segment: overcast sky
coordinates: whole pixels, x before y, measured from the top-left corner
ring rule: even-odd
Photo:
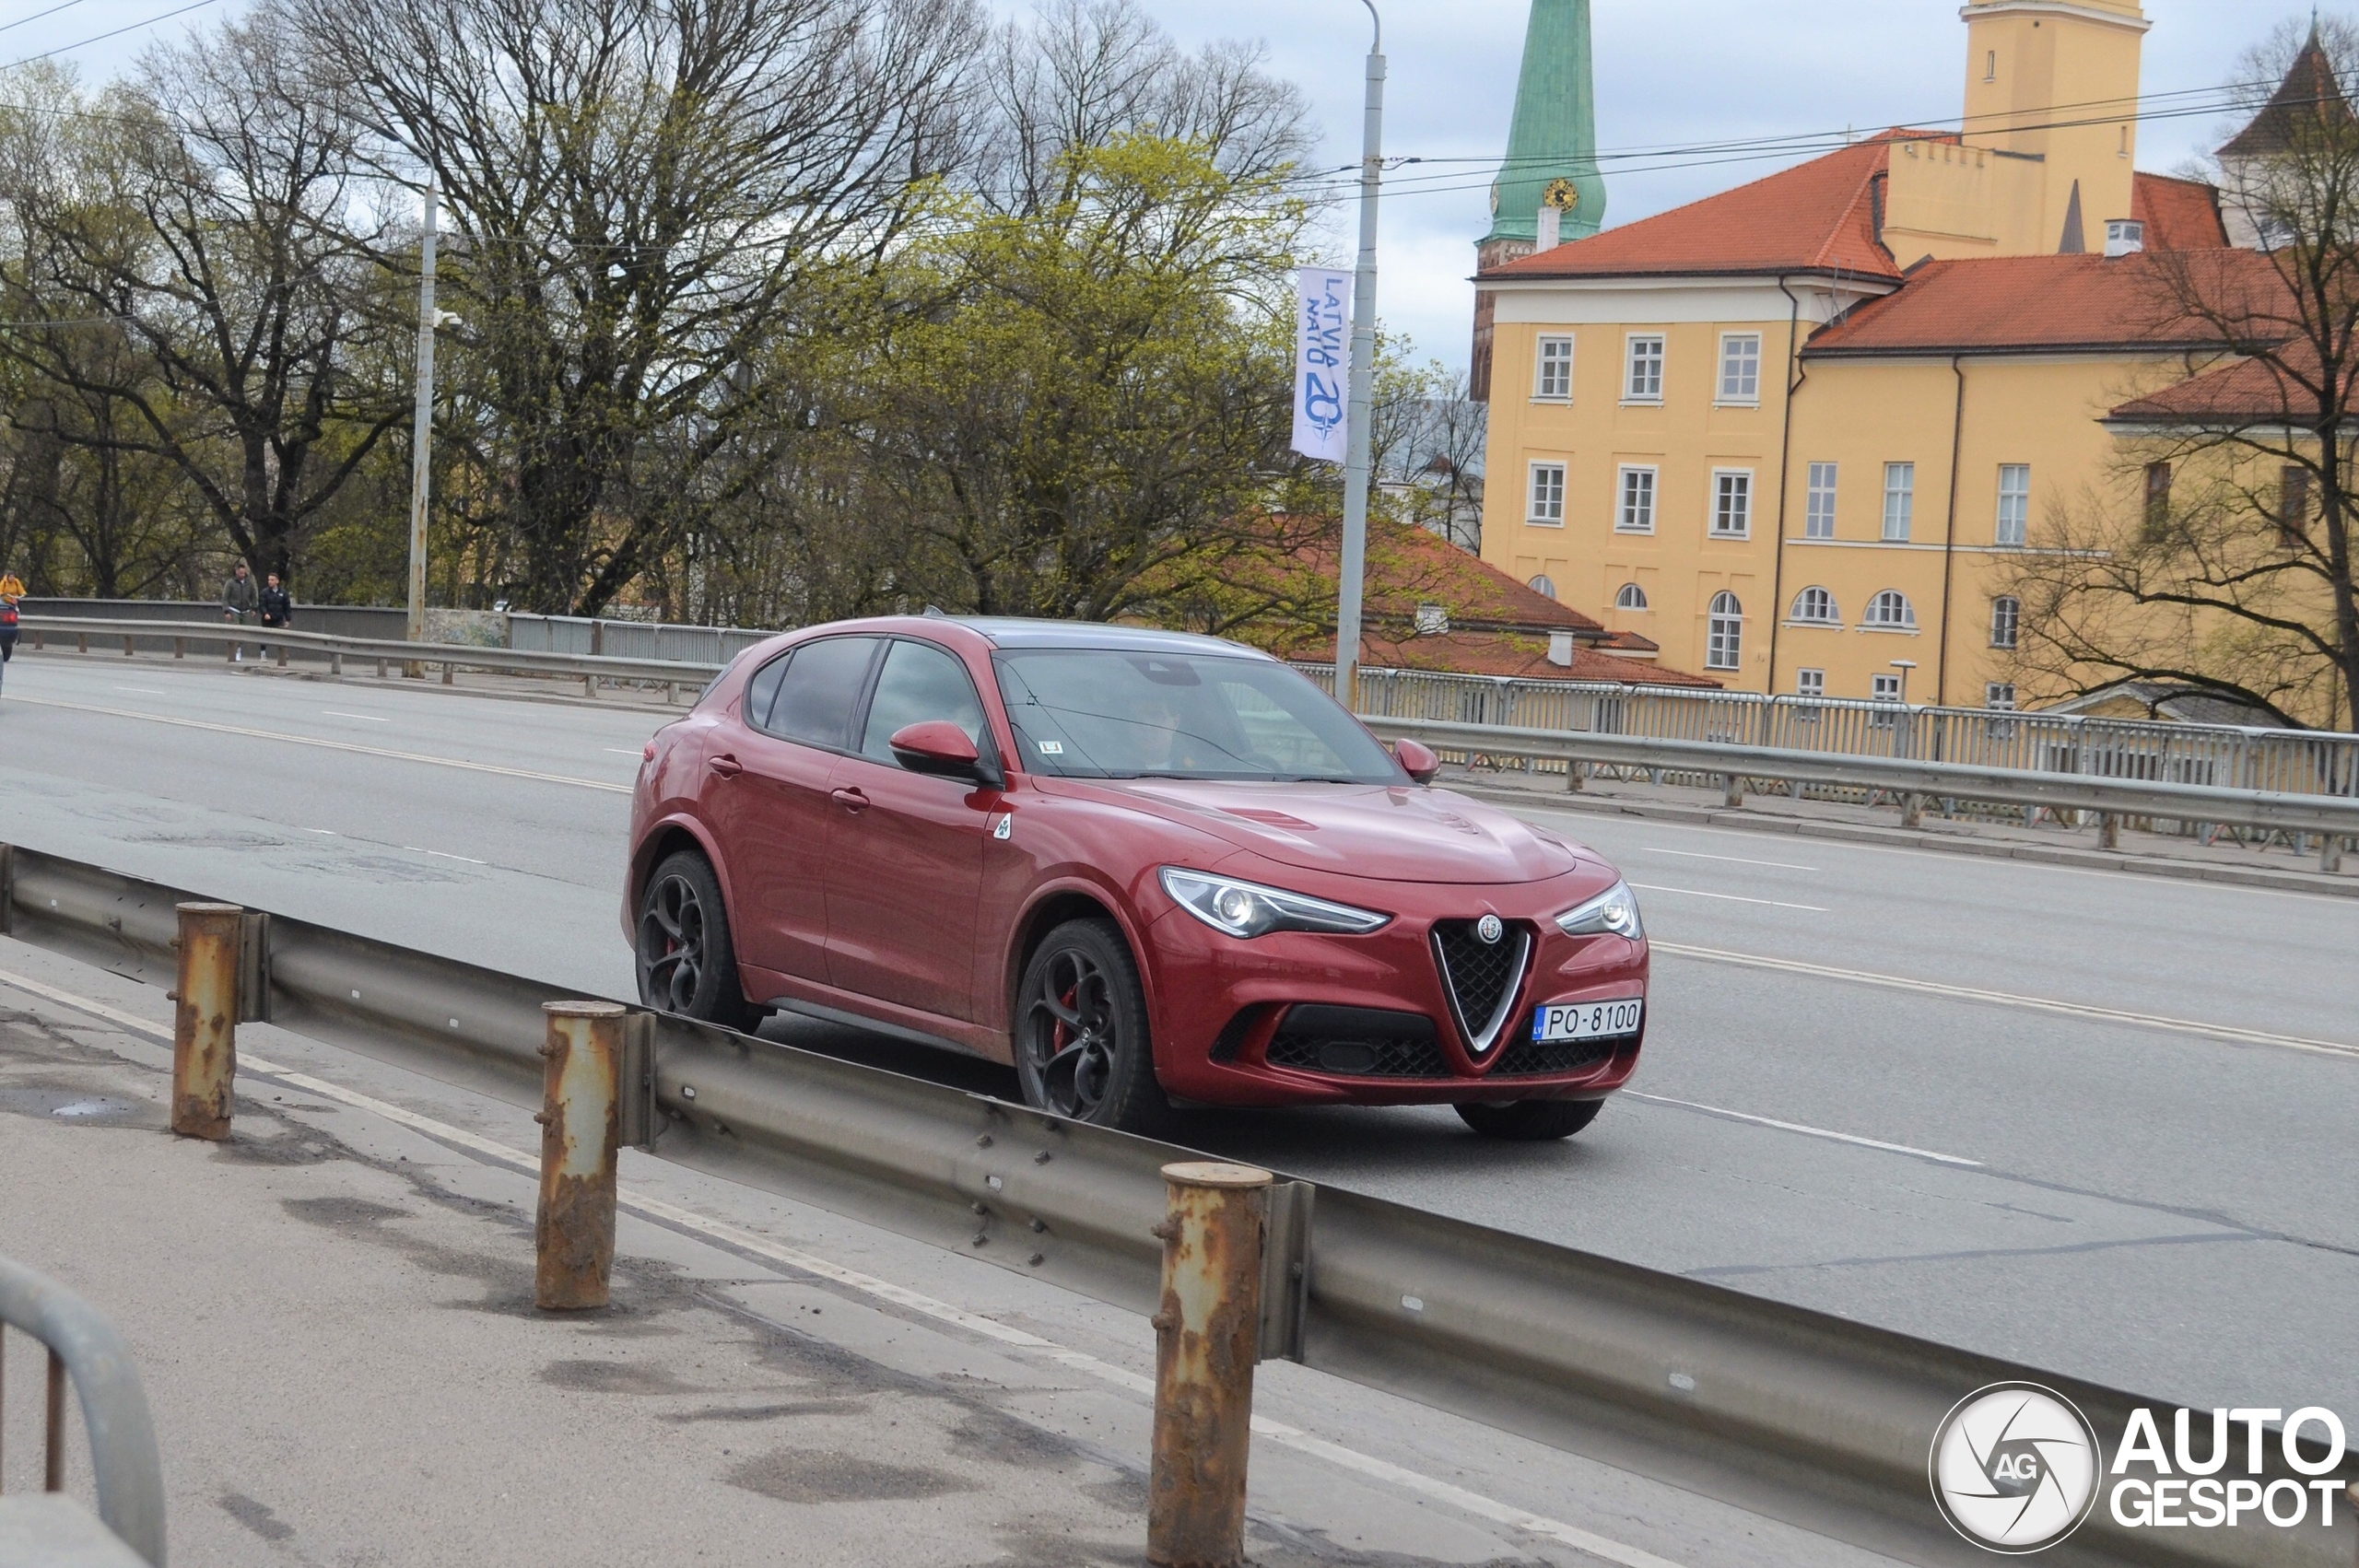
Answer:
[[[1954,0],[1593,0],[1601,147],[1676,146],[1708,141],[1940,121],[1961,112],[1966,32]],[[1504,146],[1529,0],[1377,0],[1386,12],[1389,65],[1387,153],[1440,159],[1496,158]],[[1487,169],[1463,162],[1403,170],[1406,184],[1383,205],[1379,313],[1424,354],[1462,369],[1468,350],[1473,242],[1487,228]],[[1143,0],[1183,43],[1230,36],[1265,40],[1275,69],[1306,89],[1326,137],[1323,158],[1341,165],[1357,158],[1367,12],[1356,0]],[[121,70],[146,42],[225,14],[231,0],[0,0],[0,64],[58,49],[93,81]],[[2279,0],[2148,0],[2143,89],[2149,96],[2217,86],[2230,78],[2238,57],[2279,22],[2309,7]],[[1608,172],[1608,224],[1628,222],[1775,170],[1774,162]],[[2210,114],[2151,122],[2141,131],[2141,167],[2168,172],[2219,138],[2220,122]],[[1337,226],[1335,260],[1349,264],[1347,228]],[[994,0],[994,10],[1013,11],[1027,0]]]

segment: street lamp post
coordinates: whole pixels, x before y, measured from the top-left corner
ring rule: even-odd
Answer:
[[[430,484],[431,434],[435,333],[440,318],[435,303],[435,284],[438,196],[430,181],[424,191],[418,337],[417,354],[413,454],[413,484],[410,517],[406,638],[414,643],[425,640],[425,601],[428,518]]]
[[[1340,569],[1335,695],[1350,710],[1358,710],[1356,681],[1361,629],[1367,509],[1371,484],[1371,439],[1376,310],[1378,206],[1380,182],[1383,89],[1386,69],[1381,39],[1381,21],[1373,0],[1365,0],[1376,29],[1367,59],[1363,154],[1360,177],[1359,246],[1355,284],[1348,395],[1344,505]]]

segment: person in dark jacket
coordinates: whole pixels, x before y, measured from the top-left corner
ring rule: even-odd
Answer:
[[[278,573],[267,573],[265,584],[258,596],[258,607],[261,625],[266,628],[287,628],[291,625],[292,603],[290,594],[284,587]],[[261,649],[265,656],[269,651],[269,645],[265,642]]]
[[[253,625],[258,606],[258,589],[246,564],[241,560],[225,585],[221,598],[226,622],[238,625]],[[242,661],[242,645],[233,645],[232,661]]]

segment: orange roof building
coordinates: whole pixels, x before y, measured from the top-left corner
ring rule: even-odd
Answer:
[[[1973,0],[1966,6],[1966,110],[1959,131],[1891,131],[1684,206],[1477,272],[1478,313],[1490,327],[1484,558],[1505,573],[1593,613],[1609,631],[1650,638],[1663,661],[1743,689],[1981,707],[2029,700],[2013,673],[2022,607],[2004,591],[2013,553],[2036,547],[2043,519],[2121,486],[2117,433],[2135,404],[2231,354],[2217,311],[2184,308],[2190,287],[2248,323],[2267,319],[2283,287],[2269,257],[2232,246],[2219,193],[2208,184],[2135,170],[2140,49],[2149,24],[2137,0]]]

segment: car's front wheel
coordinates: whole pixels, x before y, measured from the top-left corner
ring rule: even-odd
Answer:
[[[643,1005],[737,1030],[752,1030],[761,1015],[743,995],[730,928],[716,874],[703,854],[683,849],[664,858],[650,877],[640,899],[636,944],[639,990]]]
[[[1563,1139],[1579,1132],[1593,1121],[1602,1107],[1604,1100],[1533,1099],[1501,1105],[1461,1103],[1455,1107],[1462,1120],[1478,1135],[1494,1140],[1519,1141],[1544,1141]]]
[[[1105,919],[1071,920],[1052,930],[1034,952],[1018,988],[1015,1021],[1015,1061],[1026,1103],[1070,1117],[1135,1133],[1154,1130],[1163,1124],[1170,1109],[1155,1075],[1144,997],[1135,964],[1120,930]]]

